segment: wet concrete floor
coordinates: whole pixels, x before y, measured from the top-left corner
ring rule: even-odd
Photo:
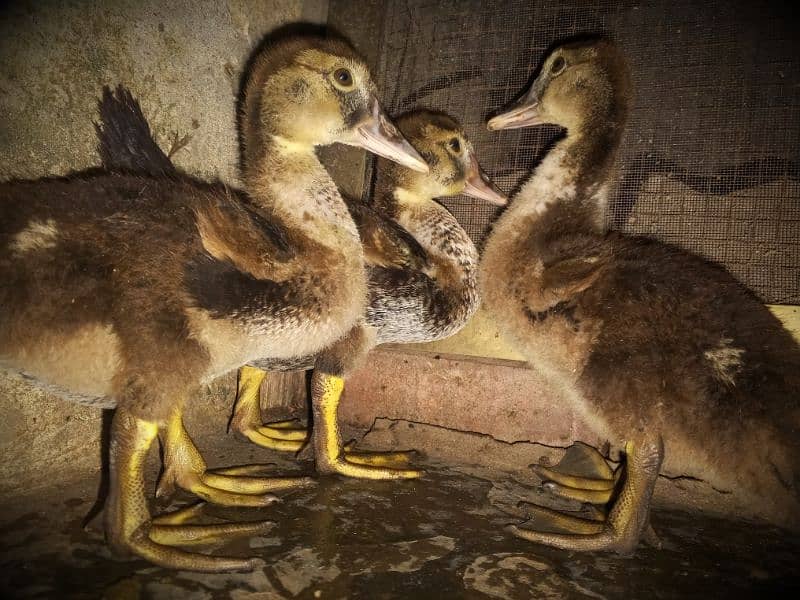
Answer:
[[[4,598],[181,598],[202,600],[221,598],[263,600],[282,598],[509,598],[621,598],[796,597],[800,589],[800,542],[777,529],[661,509],[654,511],[652,522],[664,545],[659,550],[641,545],[634,557],[566,552],[534,545],[505,533],[503,526],[523,520],[512,514],[517,500],[531,493],[508,475],[490,474],[429,464],[423,480],[399,482],[371,482],[324,476],[315,487],[286,494],[282,502],[263,509],[230,509],[206,506],[206,519],[274,520],[274,528],[261,535],[209,549],[215,555],[262,556],[267,566],[248,574],[204,574],[170,571],[140,561],[111,558],[97,521],[85,529],[81,523],[96,498],[97,482],[91,479],[51,490],[46,497],[29,499],[4,506],[0,526],[0,595]],[[311,466],[281,459],[274,473],[309,472]]]

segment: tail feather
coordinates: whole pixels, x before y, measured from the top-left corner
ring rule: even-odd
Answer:
[[[99,122],[94,123],[98,142],[98,151],[104,168],[112,171],[163,176],[177,173],[177,169],[168,157],[157,144],[139,104],[128,89],[119,84],[113,92],[108,86],[104,86],[102,97],[98,102]]]

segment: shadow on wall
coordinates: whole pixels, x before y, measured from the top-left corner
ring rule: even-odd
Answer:
[[[769,156],[728,167],[712,174],[703,174],[694,172],[659,154],[648,153],[636,155],[624,165],[624,174],[610,207],[612,209],[611,222],[614,227],[621,228],[626,224],[635,206],[643,185],[653,175],[667,175],[700,194],[725,196],[749,188],[766,185],[780,179],[792,179],[800,183],[800,166],[796,162],[775,156]]]

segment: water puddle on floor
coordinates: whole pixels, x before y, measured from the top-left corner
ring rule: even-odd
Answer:
[[[532,544],[507,533],[503,526],[522,521],[505,510],[527,491],[507,476],[485,478],[430,464],[424,478],[418,481],[374,482],[324,476],[316,486],[285,495],[282,503],[261,509],[235,509],[207,506],[203,517],[210,521],[270,519],[276,524],[264,533],[209,549],[214,555],[261,556],[267,564],[253,573],[207,574],[165,570],[140,560],[125,561],[112,558],[97,524],[84,530],[81,523],[93,501],[93,482],[57,490],[60,497],[29,503],[28,511],[0,524],[0,589],[4,598],[183,598],[187,599],[368,598],[520,598],[681,598],[786,596],[800,593],[800,543],[778,529],[673,511],[655,510],[651,520],[663,543],[661,550],[641,545],[633,557],[565,552]]]

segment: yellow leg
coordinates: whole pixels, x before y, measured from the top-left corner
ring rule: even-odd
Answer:
[[[157,496],[168,495],[176,485],[212,503],[230,506],[264,506],[275,502],[278,498],[266,492],[299,487],[306,487],[314,483],[311,478],[276,478],[241,476],[208,471],[204,460],[184,428],[180,410],[175,410],[169,418],[164,437],[164,471],[158,485]]]
[[[622,488],[600,532],[574,535],[539,532],[512,526],[508,529],[516,535],[534,542],[569,550],[593,551],[598,550],[608,550],[628,555],[634,551],[643,533],[649,526],[649,506],[662,461],[664,452],[662,439],[658,438],[646,440],[640,445],[630,442],[626,443],[626,454],[625,477]]]
[[[259,399],[260,387],[266,375],[263,370],[244,365],[239,371],[236,400],[230,426],[232,430],[237,431],[255,444],[266,448],[283,451],[296,452],[300,450],[306,441],[307,433],[305,429],[295,429],[285,426],[283,421],[278,425],[266,426],[262,425]]]
[[[350,461],[343,448],[337,417],[339,404],[345,381],[340,377],[315,371],[312,381],[312,405],[314,421],[314,428],[312,437],[317,468],[322,473],[338,473],[349,477],[373,479],[401,479],[418,478],[422,471],[374,466],[367,464],[357,464]]]
[[[266,525],[247,524],[227,524],[210,526],[189,526],[184,535],[180,530],[186,526],[153,525],[145,497],[144,467],[148,451],[158,433],[158,424],[135,418],[120,408],[115,416],[112,425],[110,457],[110,490],[105,513],[106,534],[109,544],[115,551],[130,552],[162,567],[207,572],[248,571],[264,564],[262,560],[255,558],[246,559],[214,557],[186,552],[161,543],[166,540],[200,536],[203,532],[197,527],[213,527],[214,537],[239,534],[243,525],[253,530]],[[160,533],[153,535],[153,530],[172,526],[171,536],[165,536]]]
[[[262,424],[259,401],[259,391],[266,374],[262,370],[248,366],[240,368],[238,380],[237,395],[231,427],[257,445],[274,450],[297,452],[303,447],[308,439],[308,430],[298,425],[299,421],[292,419]],[[348,446],[343,450],[347,461],[354,464],[388,467],[406,465],[411,461],[414,452],[385,452],[377,453],[352,451]]]

